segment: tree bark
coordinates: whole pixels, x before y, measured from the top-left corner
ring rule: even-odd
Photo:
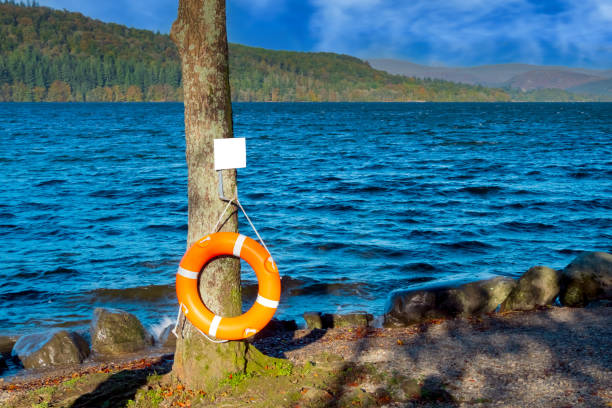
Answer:
[[[182,61],[185,115],[186,157],[188,168],[188,247],[195,241],[211,232],[226,204],[219,199],[217,174],[214,169],[213,139],[233,137],[232,110],[230,96],[225,0],[180,0],[177,19],[172,26],[171,37],[177,45]],[[247,347],[246,342],[210,343],[184,317],[179,326],[179,333],[173,370],[177,378],[189,388],[206,390],[212,388],[230,373],[245,371]],[[203,302],[213,313],[223,316],[235,316],[241,313],[240,261],[231,257],[225,257],[213,261],[206,266],[200,277],[200,292]],[[224,170],[224,191],[229,198],[236,192],[236,170]],[[221,230],[237,232],[238,228],[236,210],[231,206],[232,213],[225,216]]]

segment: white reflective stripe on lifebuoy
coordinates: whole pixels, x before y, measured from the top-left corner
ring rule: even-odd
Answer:
[[[272,308],[276,309],[279,305],[279,301],[276,301],[265,298],[258,294],[256,301],[258,303],[265,307]]]
[[[184,277],[188,279],[194,279],[194,280],[198,279],[199,272],[194,272],[183,268],[179,266],[177,273],[179,275]]]
[[[233,255],[237,257],[240,257],[240,253],[243,245],[247,237],[244,235],[240,234],[236,240],[233,250]]]
[[[208,333],[211,336],[216,336],[217,331],[220,323],[222,319],[220,316],[216,315],[215,315],[211,323]]]

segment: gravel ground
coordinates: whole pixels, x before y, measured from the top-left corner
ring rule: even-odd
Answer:
[[[362,330],[299,331],[281,338],[277,337],[258,341],[258,348],[299,363],[315,360],[328,354],[341,356],[344,361],[373,364],[424,382],[441,383],[457,402],[449,406],[526,407],[612,407],[612,307],[580,309],[553,308],[528,312],[499,314],[479,319],[455,319],[406,328]]]
[[[298,364],[312,362],[322,366],[333,361],[337,368],[356,363],[373,367],[380,372],[415,379],[420,384],[430,384],[440,387],[452,397],[442,403],[422,401],[387,404],[388,408],[418,406],[457,407],[612,407],[612,307],[576,309],[554,307],[530,312],[516,312],[469,319],[440,320],[405,328],[306,330],[278,333],[269,337],[255,340],[255,345],[266,354],[286,358]],[[57,371],[26,375],[0,382],[0,406],[4,407],[14,387],[25,392],[41,386],[55,376],[58,381],[70,377],[70,368]],[[113,369],[133,369],[134,363],[137,367],[150,365],[145,359],[135,363],[126,361],[113,362]],[[81,371],[100,371],[99,363],[90,363],[91,367],[79,366]],[[369,392],[368,384],[361,384],[362,389]],[[172,355],[166,363],[169,370]]]

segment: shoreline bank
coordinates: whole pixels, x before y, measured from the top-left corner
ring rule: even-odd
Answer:
[[[478,317],[437,320],[401,328],[361,328],[301,330],[278,332],[268,337],[255,339],[252,343],[265,354],[286,359],[297,367],[311,366],[324,369],[324,373],[342,373],[349,367],[367,367],[372,373],[332,391],[329,387],[312,388],[329,392],[331,401],[356,388],[364,391],[363,397],[374,396],[379,388],[392,390],[392,378],[414,379],[418,384],[435,384],[438,390],[444,391],[444,400],[440,406],[477,406],[588,407],[605,407],[612,403],[612,357],[609,352],[612,347],[612,308],[598,306],[580,309],[548,307],[526,312],[505,312]],[[164,374],[165,381],[169,381],[172,357],[159,354],[155,355],[140,354],[127,359],[90,365],[81,371],[68,368],[28,377],[16,377],[0,383],[0,406],[27,407],[19,401],[38,392],[41,387],[57,387],[66,382],[87,383],[96,376],[139,373],[143,375]],[[218,395],[218,404],[224,405],[223,401],[243,401],[244,396],[237,395],[229,389]],[[61,390],[44,397],[47,406],[62,406],[63,396]],[[407,395],[400,395],[398,402],[412,401]],[[421,405],[428,406],[421,398],[413,400]],[[128,399],[135,398],[142,383]],[[92,390],[86,387],[78,399]],[[307,380],[296,378],[296,386]],[[192,406],[211,406],[210,401],[203,405],[196,403]],[[389,404],[398,399],[390,395]]]

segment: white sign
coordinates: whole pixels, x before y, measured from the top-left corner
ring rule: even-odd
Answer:
[[[225,138],[221,139],[214,139],[214,152],[215,170],[242,168],[246,167],[246,142],[245,138]]]

